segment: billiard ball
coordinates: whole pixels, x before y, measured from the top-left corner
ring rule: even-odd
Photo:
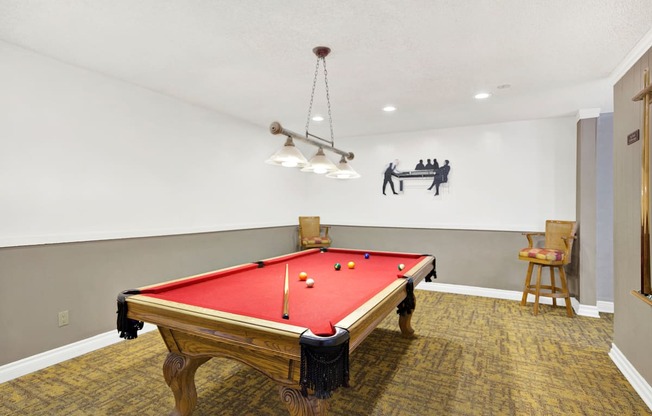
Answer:
[[[401,264],[398,265],[398,270],[401,271],[405,268],[405,265],[401,263]]]
[[[339,271],[341,268],[341,264],[339,263],[335,263],[334,265],[334,269]]]
[[[306,272],[300,272],[299,275],[299,280],[304,281],[307,279],[308,275]]]
[[[369,253],[365,253],[364,256],[365,259],[369,259],[370,256]]]
[[[355,263],[353,261],[349,261],[351,262],[348,262],[348,268],[350,269],[354,269],[355,267]]]
[[[310,278],[309,277],[306,281],[306,285],[308,288],[312,288],[314,285],[314,279]]]

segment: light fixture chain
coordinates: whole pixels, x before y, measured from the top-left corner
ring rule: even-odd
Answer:
[[[307,138],[309,131],[309,126],[311,118],[311,112],[313,104],[314,96],[319,69],[320,60],[318,57],[317,61],[314,75],[312,88],[310,100],[306,125],[305,129]]]
[[[334,146],[334,136],[332,118],[330,101],[329,90],[327,71],[325,58],[322,58],[323,60],[324,71],[325,87],[327,103],[328,112],[330,129],[331,143],[332,146]]]

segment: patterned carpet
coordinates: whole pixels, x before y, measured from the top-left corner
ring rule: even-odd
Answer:
[[[418,304],[412,322],[419,336],[409,341],[400,337],[395,314],[390,315],[351,356],[351,388],[338,390],[330,401],[331,415],[601,415],[652,415],[607,355],[611,346],[613,315],[603,314],[601,319],[579,317],[567,318],[563,307],[543,306],[539,316],[533,317],[531,305],[521,308],[518,302],[468,296],[416,291]],[[166,415],[174,405],[174,399],[162,376],[162,365],[167,350],[155,330],[131,341],[125,341],[0,385],[0,415],[141,415]],[[198,404],[194,415],[287,415],[274,383],[245,365],[224,359],[212,359],[197,371]]]

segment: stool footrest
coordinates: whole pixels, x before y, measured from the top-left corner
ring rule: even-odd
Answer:
[[[539,297],[546,297],[563,298],[570,297],[569,293],[563,291],[563,289],[559,287],[554,287],[547,285],[540,285]],[[536,295],[536,286],[531,284],[528,288],[527,292],[530,294]],[[541,289],[549,290],[549,292],[541,292]]]
[[[538,315],[539,305],[539,300],[541,297],[552,298],[552,302],[553,306],[557,306],[557,299],[564,299],[566,306],[567,316],[573,317],[570,295],[563,265],[546,265],[530,262],[528,268],[523,292],[520,305],[525,306],[530,294],[535,295],[534,306],[534,315]],[[542,269],[547,266],[550,271],[550,284],[542,284]],[[535,267],[538,267],[536,280],[538,284],[532,284],[532,272]],[[561,287],[556,285],[554,269],[558,269]]]

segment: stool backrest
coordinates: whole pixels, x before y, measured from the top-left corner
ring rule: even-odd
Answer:
[[[546,220],[545,243],[545,248],[560,250],[565,252],[564,260],[564,264],[568,264],[571,259],[571,255],[574,238],[569,238],[565,241],[563,237],[574,237],[576,232],[576,222],[570,221]]]

